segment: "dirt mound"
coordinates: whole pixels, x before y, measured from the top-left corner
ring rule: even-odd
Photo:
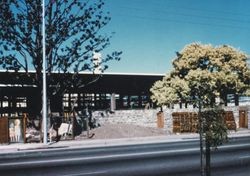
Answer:
[[[102,126],[92,130],[91,131],[90,133],[95,133],[93,139],[106,139],[125,138],[142,137],[155,136],[164,135],[164,133],[163,129],[154,128],[150,127],[144,127],[130,124],[120,123],[114,124],[116,123],[110,123],[106,122],[101,125]]]

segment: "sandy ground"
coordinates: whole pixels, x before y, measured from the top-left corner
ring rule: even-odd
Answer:
[[[90,130],[90,135],[94,133],[95,134],[92,139],[112,139],[125,138],[142,137],[155,136],[164,135],[165,133],[163,130],[163,129],[148,127],[144,127],[130,124],[120,123],[116,124],[107,122],[104,122],[100,127]],[[83,138],[87,136],[87,132],[83,132],[78,138]]]

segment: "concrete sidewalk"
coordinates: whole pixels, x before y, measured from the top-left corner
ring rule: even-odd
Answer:
[[[0,145],[0,154],[4,154],[16,152],[27,151],[41,150],[48,149],[71,148],[85,148],[102,147],[113,146],[128,145],[145,144],[154,143],[171,142],[186,141],[195,140],[199,140],[199,134],[193,133],[192,134],[188,133],[183,133],[185,134],[169,134],[160,136],[142,137],[129,138],[111,139],[85,139],[79,140],[61,141],[54,143],[42,144],[44,143],[34,143],[20,144],[22,143],[16,144],[6,144]],[[236,132],[234,131],[230,131],[229,134],[229,138],[238,137],[250,136],[250,130],[246,129],[241,129]]]

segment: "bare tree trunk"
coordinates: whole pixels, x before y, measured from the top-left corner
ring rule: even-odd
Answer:
[[[198,115],[199,121],[199,129],[200,145],[200,172],[201,176],[204,176],[204,159],[203,144],[203,130],[204,132],[203,125],[203,118],[201,114],[201,102],[199,98],[199,111]]]
[[[239,106],[239,95],[237,93],[234,95],[235,101],[235,106]]]
[[[211,154],[210,150],[211,152],[210,147],[210,143],[209,138],[208,140],[206,136],[206,166],[205,170],[206,172],[206,176],[210,176],[211,174],[211,167],[210,169],[211,166],[210,161],[211,155],[209,154]]]

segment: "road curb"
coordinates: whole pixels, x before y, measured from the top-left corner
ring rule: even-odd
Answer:
[[[81,148],[102,147],[114,146],[125,145],[131,145],[157,143],[168,142],[189,141],[195,140],[199,140],[199,135],[197,134],[169,134],[171,135],[166,135],[158,136],[129,138],[111,139],[92,139],[68,141],[61,141],[54,143],[42,144],[18,144],[0,145],[0,155],[18,152],[37,150],[51,149],[70,148]],[[229,132],[228,138],[229,137],[230,138],[245,137],[250,136],[250,129],[245,131]]]

